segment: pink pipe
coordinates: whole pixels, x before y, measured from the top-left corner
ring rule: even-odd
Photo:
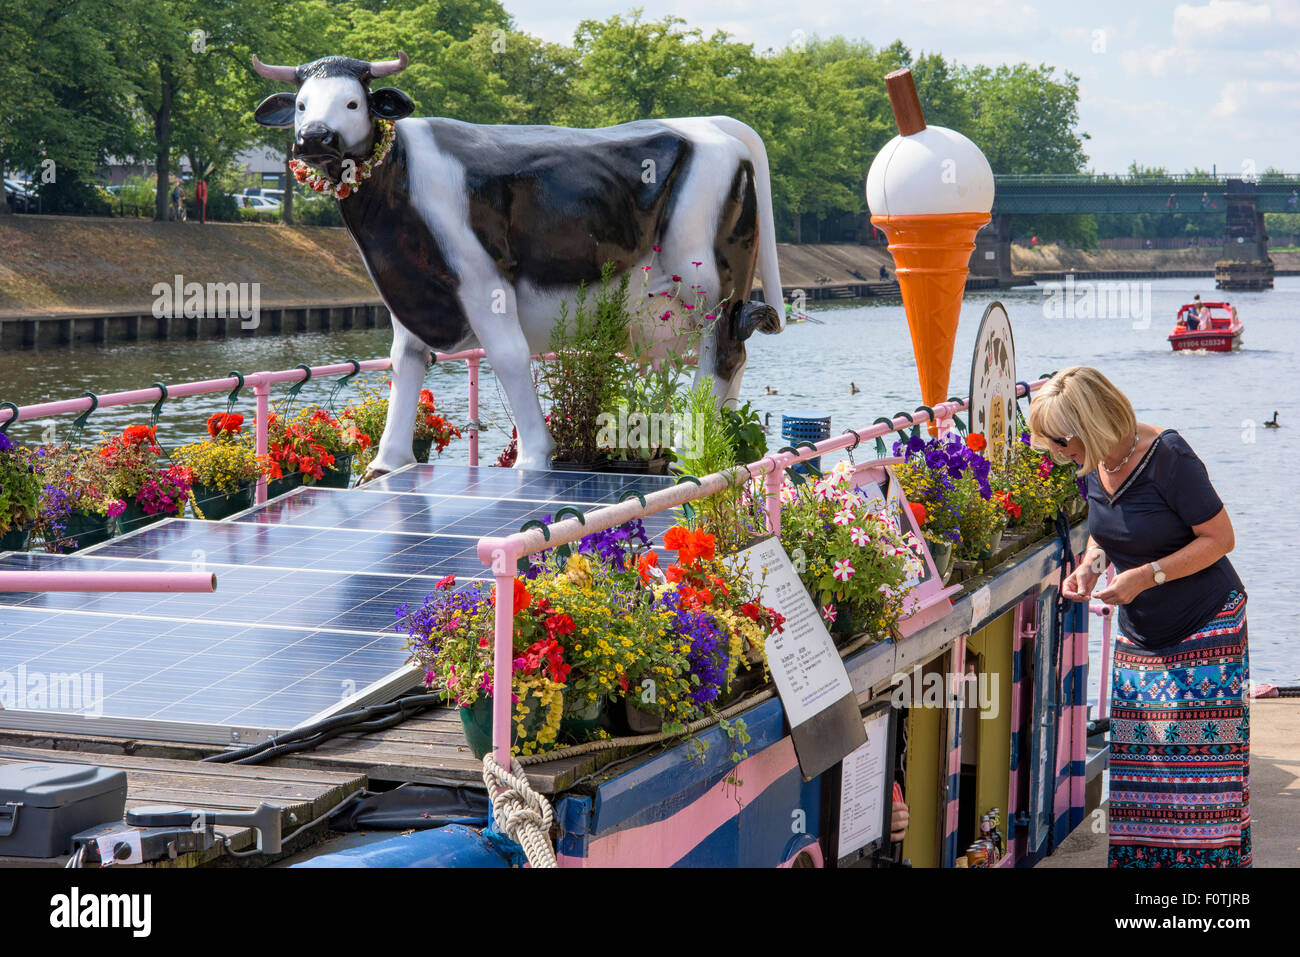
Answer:
[[[1109,715],[1109,703],[1111,670],[1110,666],[1111,654],[1111,630],[1112,614],[1103,614],[1102,621],[1102,644],[1100,661],[1099,718],[1106,719]],[[1105,584],[1109,586],[1114,576],[1114,565],[1109,565],[1105,572]]]
[[[479,370],[480,360],[478,356],[472,356],[466,358],[468,385],[468,415],[469,421],[468,450],[469,466],[476,467],[479,463],[479,430],[478,426],[479,406]]]
[[[781,517],[780,490],[783,484],[784,474],[777,455],[772,455],[761,461],[771,461],[771,468],[764,477],[765,497],[765,507],[768,529],[771,534],[779,537],[781,528]]]
[[[495,573],[496,591],[495,626],[497,638],[494,649],[493,695],[492,701],[494,757],[500,766],[507,769],[511,767],[513,656],[513,610],[514,574],[509,569]]]
[[[258,378],[254,386],[256,402],[256,419],[255,450],[260,459],[264,459],[268,452],[269,442],[269,400],[270,384]],[[260,505],[267,501],[267,475],[261,474],[258,479],[255,498],[255,503]]]
[[[210,593],[216,590],[216,575],[208,572],[111,572],[9,571],[0,573],[0,592],[167,592]]]

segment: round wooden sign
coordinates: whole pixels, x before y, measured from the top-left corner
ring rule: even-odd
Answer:
[[[1001,302],[993,302],[985,311],[977,334],[972,361],[970,384],[970,432],[982,434],[987,442],[987,457],[994,466],[1003,467],[1007,462],[1012,442],[1016,440],[1016,377],[1014,343],[1009,315]]]

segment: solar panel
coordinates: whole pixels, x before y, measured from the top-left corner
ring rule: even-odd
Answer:
[[[405,639],[394,630],[395,609],[404,602],[417,607],[441,576],[488,577],[475,551],[479,536],[507,534],[570,503],[588,512],[634,488],[643,493],[674,484],[665,477],[466,468],[441,465],[409,467],[358,490],[304,488],[225,523],[170,519],[71,556],[19,552],[0,557],[0,568],[103,571],[216,569],[220,588],[215,594],[0,593],[0,697],[6,726],[214,742],[256,741],[331,713],[386,699],[417,684],[417,674],[406,662]],[[18,676],[75,676],[91,683],[92,702],[39,702],[26,695],[14,700]],[[657,536],[673,522],[670,514],[646,520],[647,533]]]

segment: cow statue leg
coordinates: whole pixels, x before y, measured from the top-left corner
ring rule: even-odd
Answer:
[[[462,302],[476,336],[504,392],[517,429],[517,447],[516,468],[548,470],[555,446],[546,424],[533,380],[531,365],[532,352],[519,321],[515,291],[490,274],[484,265],[482,281],[464,281],[461,291]],[[474,290],[487,290],[482,296],[475,295]]]
[[[396,316],[392,314],[393,342],[390,353],[392,364],[392,384],[385,426],[377,455],[360,481],[365,482],[413,463],[415,459],[412,447],[416,410],[427,367],[428,347],[403,326]]]

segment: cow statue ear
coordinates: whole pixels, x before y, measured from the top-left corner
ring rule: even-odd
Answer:
[[[370,112],[378,118],[389,120],[396,120],[409,116],[414,110],[414,104],[410,97],[399,89],[388,87],[371,91],[369,95]]]
[[[293,126],[296,95],[285,92],[281,92],[269,96],[259,104],[254,113],[254,118],[257,123],[264,126],[284,128]]]

